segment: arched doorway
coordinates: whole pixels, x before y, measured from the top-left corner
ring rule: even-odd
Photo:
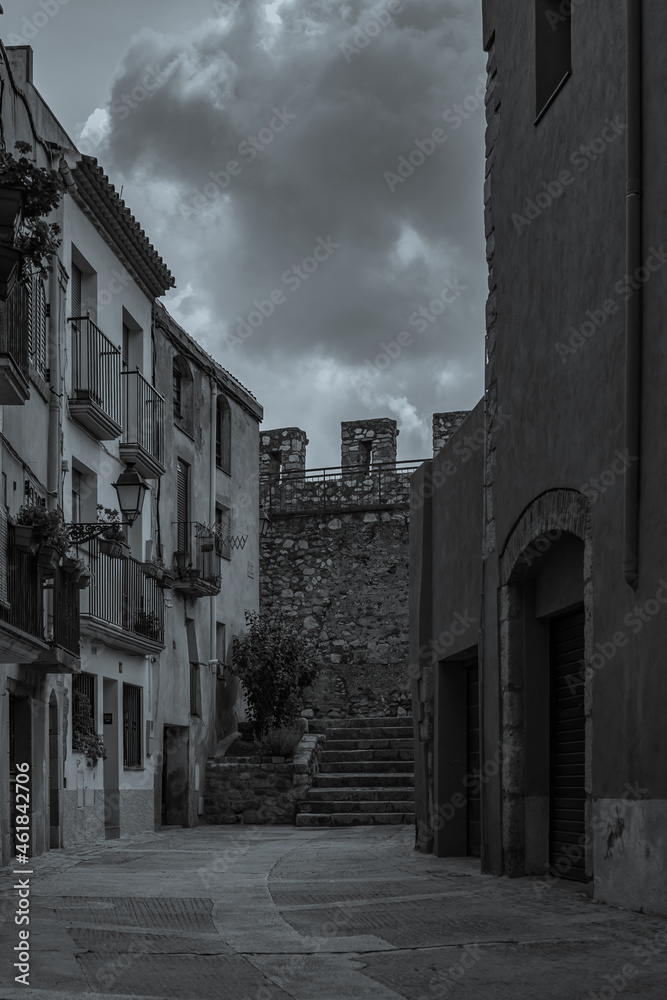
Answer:
[[[582,881],[592,878],[592,843],[588,834],[591,810],[591,788],[586,766],[592,725],[585,668],[592,637],[590,530],[585,496],[574,490],[553,490],[538,497],[523,514],[508,538],[501,559],[500,667],[502,704],[503,808],[503,866],[507,875],[545,874]]]

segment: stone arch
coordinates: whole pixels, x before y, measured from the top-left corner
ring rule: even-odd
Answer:
[[[500,557],[499,644],[501,691],[501,711],[503,843],[503,864],[506,875],[543,874],[547,866],[549,831],[549,791],[544,795],[544,779],[533,780],[536,760],[545,774],[545,758],[550,759],[549,709],[550,687],[549,633],[551,617],[536,606],[536,593],[540,577],[550,580],[569,559],[577,571],[577,605],[584,608],[584,663],[589,662],[592,651],[592,549],[589,508],[585,496],[577,490],[558,488],[539,495],[524,510],[508,535]],[[586,826],[588,830],[592,809],[590,769],[592,734],[590,671],[582,671],[585,707],[585,758]],[[592,876],[592,852],[589,837],[584,849],[586,874]]]

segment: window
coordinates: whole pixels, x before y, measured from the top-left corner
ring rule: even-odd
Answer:
[[[218,543],[218,550],[222,558],[231,559],[231,543],[230,539],[231,529],[231,522],[229,509],[216,504],[216,532]]]
[[[536,0],[535,6],[536,26],[536,124],[549,107],[571,73],[571,13],[564,13],[562,0]]]
[[[142,690],[139,686],[123,683],[123,741],[124,767],[141,767],[143,762],[142,757],[142,724],[141,701]]]
[[[200,677],[199,664],[191,661],[190,666],[190,715],[199,717],[201,713],[200,688]]]
[[[95,688],[95,675],[83,672],[72,676],[73,721],[76,721],[77,715],[81,715],[82,709],[87,706],[81,704],[81,698],[86,698],[90,709],[94,731],[97,732],[97,720]]]
[[[216,466],[230,475],[231,469],[231,410],[228,400],[223,396],[218,396],[216,407]]]
[[[40,376],[45,377],[47,365],[47,330],[46,315],[47,311],[45,290],[43,280],[38,275],[34,275],[31,280],[29,300],[29,347],[31,359]]]
[[[82,272],[79,266],[72,261],[71,270],[71,317],[75,319],[81,318],[82,302]]]

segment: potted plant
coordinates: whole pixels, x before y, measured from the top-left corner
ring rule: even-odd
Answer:
[[[39,562],[46,569],[54,569],[59,565],[63,557],[70,547],[70,537],[64,519],[62,511],[58,508],[50,510],[39,504],[21,506],[16,519],[18,527],[27,527],[33,529],[30,540],[24,539],[24,543],[31,548],[36,540],[38,545],[37,549]]]
[[[145,636],[150,639],[160,641],[163,630],[163,624],[161,619],[155,612],[140,610],[135,613],[133,627],[133,631]]]
[[[69,574],[73,582],[77,583],[79,589],[85,589],[89,584],[91,576],[90,569],[87,563],[82,558],[70,557],[66,556],[62,562],[62,567],[65,572]]]
[[[129,548],[126,542],[123,528],[118,510],[105,507],[98,503],[97,508],[98,522],[106,526],[99,540],[100,551],[113,558],[127,558]]]
[[[60,246],[60,227],[55,223],[47,223],[45,219],[59,204],[64,188],[64,183],[59,171],[37,166],[26,154],[33,153],[30,143],[18,142],[14,145],[20,154],[18,158],[6,151],[0,152],[0,238],[7,243],[0,258],[0,278],[5,284],[4,295],[10,290],[19,270],[17,264],[21,262],[20,279],[27,283],[35,272],[46,278],[50,270],[49,259]]]
[[[90,701],[87,696],[79,692],[74,692],[73,697],[72,722],[72,751],[85,754],[89,767],[95,767],[100,759],[106,759],[106,750],[103,737],[95,732]]]
[[[20,524],[12,520],[14,544],[19,551],[28,554],[35,555],[39,547],[39,541],[33,524]]]

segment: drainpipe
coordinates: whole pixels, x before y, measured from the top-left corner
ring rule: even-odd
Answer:
[[[214,378],[210,375],[211,393],[210,442],[210,495],[209,522],[214,525],[216,514],[216,489],[217,485],[216,462],[216,420],[218,388]],[[210,650],[209,661],[217,660],[216,611],[216,596],[210,596]]]
[[[626,454],[635,458],[626,471],[624,482],[624,577],[629,586],[636,590],[638,581],[640,451],[642,331],[642,292],[641,287],[627,299],[625,323],[625,442]],[[641,42],[642,12],[641,0],[627,0],[626,13],[626,72],[627,76],[626,113],[627,130],[626,143],[626,273],[630,278],[642,264],[642,89]]]

